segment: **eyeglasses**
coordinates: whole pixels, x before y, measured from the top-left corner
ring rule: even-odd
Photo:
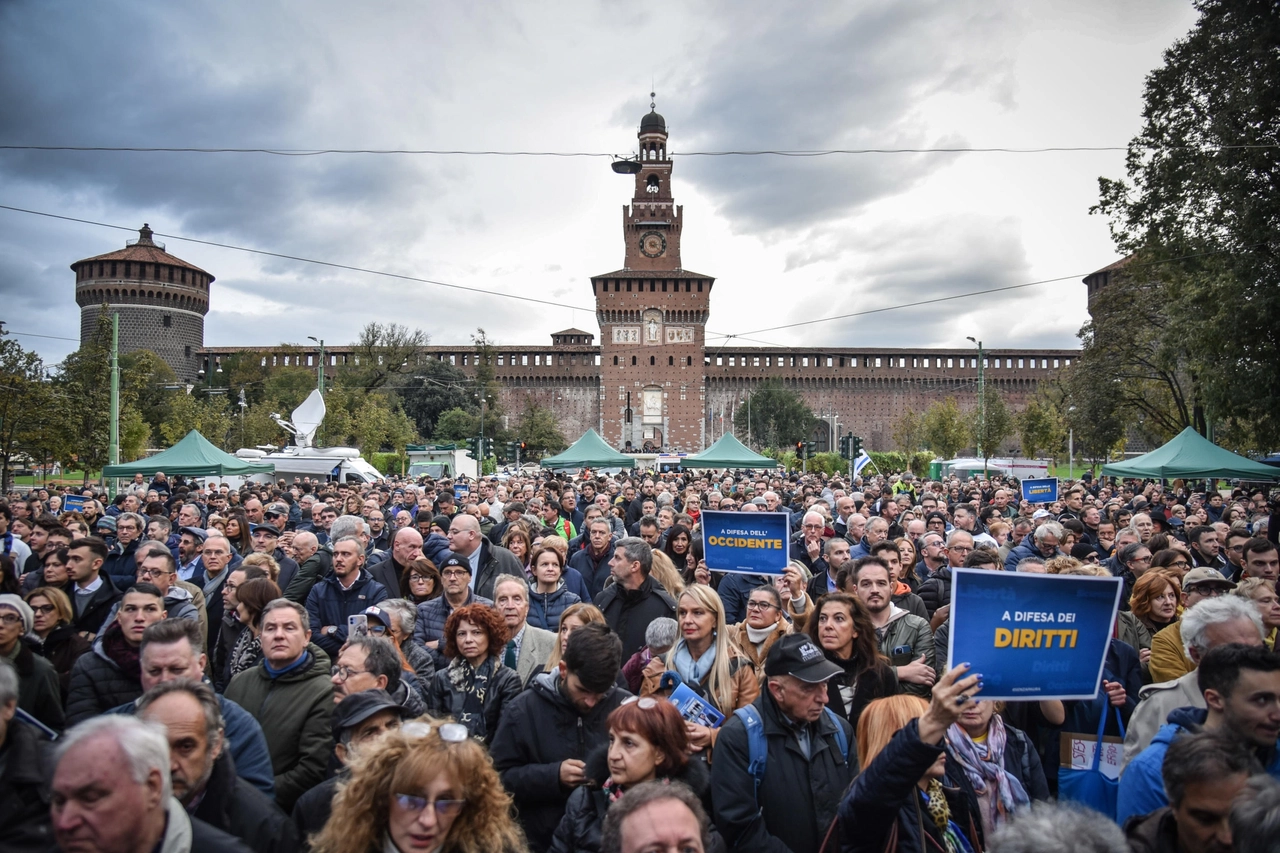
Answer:
[[[57,608],[51,604],[45,604],[43,605],[33,605],[32,609],[35,613],[46,614],[53,613]]]
[[[7,625],[14,625],[22,622],[22,618],[19,614],[11,612],[6,612],[0,615],[0,623]]]
[[[338,665],[334,665],[330,667],[331,676],[338,678],[340,682],[345,682],[353,675],[369,672],[365,670],[357,670],[346,666]]]
[[[417,721],[413,721],[402,724],[401,731],[406,737],[419,738],[429,736],[433,731],[437,731],[441,740],[447,743],[461,743],[468,739],[469,733],[465,726],[457,723],[447,723],[434,727],[430,724]]]
[[[371,623],[367,626],[370,634],[375,635],[385,635],[388,631],[387,626],[381,624]]]
[[[466,804],[466,800],[460,799],[440,799],[433,801],[421,796],[398,793],[393,795],[398,807],[405,811],[420,813],[429,806],[433,807],[437,818],[456,817]]]
[[[1226,594],[1227,590],[1219,586],[1195,585],[1188,589],[1187,592],[1201,595],[1203,597],[1219,597]]]
[[[136,575],[140,578],[159,577],[157,576],[166,575],[172,573],[168,570],[164,569],[157,569],[139,568]]]
[[[1189,562],[1185,560],[1180,560],[1169,563],[1169,566],[1176,568],[1189,568]]]
[[[766,611],[770,609],[776,608],[776,605],[770,602],[764,601],[748,601],[746,605],[746,610]]]
[[[460,571],[451,571],[447,570],[442,573],[442,577],[447,579],[464,577],[470,574],[470,572]]]
[[[639,697],[633,695],[629,697],[621,703],[623,706],[635,703],[638,703],[638,707],[642,710],[652,710],[657,707],[658,701],[651,696]]]
[[[431,580],[430,576],[421,574],[411,573],[408,579],[412,582],[425,582]]]

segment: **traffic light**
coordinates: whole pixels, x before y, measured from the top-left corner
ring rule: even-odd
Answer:
[[[517,454],[517,442],[512,441],[508,441],[505,446],[505,458],[510,459],[514,459]]]
[[[851,451],[852,441],[852,434],[846,434],[839,439],[840,456],[845,459],[852,459]]]
[[[850,448],[848,458],[852,460],[857,458],[862,453],[863,447],[863,440],[859,437],[855,436],[851,436]]]
[[[812,440],[804,442],[805,450],[805,458],[811,458],[815,455],[816,443]]]
[[[797,441],[796,444],[795,450],[797,458],[805,459],[805,455],[806,443],[803,441]]]
[[[466,450],[470,452],[474,458],[480,459],[480,438],[467,438],[465,441]]]

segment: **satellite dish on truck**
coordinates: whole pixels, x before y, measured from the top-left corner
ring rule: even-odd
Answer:
[[[292,421],[285,420],[274,412],[271,417],[281,427],[294,436],[296,447],[311,447],[316,433],[326,414],[326,407],[322,396],[318,389],[312,391],[304,401],[291,414]]]

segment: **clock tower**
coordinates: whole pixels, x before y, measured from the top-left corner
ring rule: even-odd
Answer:
[[[623,208],[624,268],[592,278],[601,336],[601,436],[618,449],[642,452],[697,452],[705,446],[705,393],[704,360],[705,327],[713,278],[683,269],[680,250],[683,221],[682,207],[674,204],[671,186],[672,162],[668,155],[666,122],[651,102],[651,112],[644,116],[639,126],[639,165],[632,202]]]

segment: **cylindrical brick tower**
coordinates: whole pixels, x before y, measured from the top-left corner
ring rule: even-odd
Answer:
[[[201,365],[200,350],[203,346],[203,323],[209,308],[209,289],[214,277],[201,269],[167,253],[164,246],[154,241],[152,230],[144,222],[137,240],[128,240],[125,249],[78,261],[70,266],[76,275],[76,300],[81,309],[81,344],[94,334],[103,305],[120,316],[120,346],[122,353],[148,348],[161,357],[183,381],[194,382]]]

